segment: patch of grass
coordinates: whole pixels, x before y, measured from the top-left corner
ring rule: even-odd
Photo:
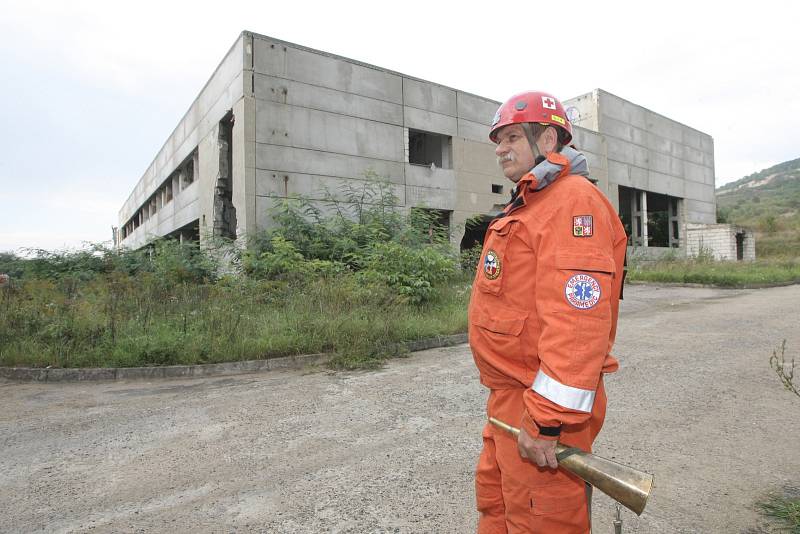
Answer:
[[[23,281],[10,290],[0,291],[0,366],[119,367],[211,363],[321,352],[335,353],[334,365],[342,368],[369,367],[394,354],[397,343],[465,331],[469,281],[459,276],[437,286],[424,304],[414,304],[382,284],[363,285],[352,273],[337,276],[297,282],[234,279],[211,284],[180,284],[165,288],[153,277],[117,277],[115,286],[103,277],[81,286],[71,294],[54,282],[38,280]]]
[[[703,284],[731,288],[787,283],[800,283],[800,259],[778,259],[760,260],[752,262],[713,261],[691,259],[663,261],[630,265],[627,278],[632,281]]]
[[[796,497],[777,496],[773,496],[768,499],[757,504],[763,514],[780,522],[783,527],[781,530],[793,534],[800,534],[800,498]]]

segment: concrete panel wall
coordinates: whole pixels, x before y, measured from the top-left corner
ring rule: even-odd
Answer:
[[[316,110],[329,112],[401,126],[403,125],[402,105],[352,93],[348,93],[273,76],[256,73],[254,78],[255,86],[255,95],[258,99]]]
[[[403,205],[455,210],[462,173],[499,175],[492,146],[488,140],[489,123],[500,103],[337,56],[261,36],[254,36],[255,156],[256,180],[256,212],[270,204],[269,199],[301,194],[320,201],[325,184],[341,190],[354,180],[363,180],[366,172],[373,172],[402,187],[397,195]],[[453,140],[452,169],[435,169],[408,164],[407,133],[408,128],[450,136]],[[462,138],[481,148],[458,152]],[[491,176],[481,185],[491,193],[491,180],[499,181]],[[257,214],[258,226],[268,220],[269,216]]]
[[[348,192],[361,190],[365,187],[370,187],[368,182],[362,179],[342,178],[333,176],[304,174],[300,173],[281,174],[259,169],[256,174],[256,196],[261,197],[288,198],[296,198],[301,196],[308,199],[318,201],[334,200],[344,202],[350,198]],[[397,199],[400,205],[405,205],[405,187],[401,184],[391,184],[391,192]]]
[[[354,117],[256,99],[256,141],[260,143],[311,149],[328,152],[395,161],[403,161],[403,131],[402,127]]]
[[[454,136],[458,135],[457,121],[456,117],[444,115],[411,107],[404,106],[405,127],[409,128],[442,134],[450,136]]]
[[[684,201],[684,207],[685,221],[691,223],[713,224],[716,223],[716,207],[715,203],[704,202],[687,198]]]
[[[403,81],[403,103],[407,106],[413,107],[452,117],[457,117],[457,102],[455,90],[434,84],[406,78]]]
[[[481,124],[490,125],[495,114],[501,103],[459,91],[457,93],[457,117],[462,119]]]
[[[686,199],[685,223],[715,223],[714,169],[713,164],[713,141],[710,136],[601,90],[591,93],[596,96],[598,131],[606,141],[608,162],[609,184],[615,184]],[[579,101],[585,108],[591,100],[585,94]]]
[[[407,185],[406,188],[406,206],[411,207],[413,206],[452,211],[456,203],[456,191],[453,189],[446,189]]]
[[[403,97],[401,76],[379,68],[369,66],[321,52],[315,51],[262,36],[255,35],[253,43],[254,53],[254,69],[256,73],[270,75],[308,84],[400,104]]]
[[[454,170],[448,169],[432,168],[428,166],[405,164],[405,171],[406,185],[412,187],[424,187],[438,189],[456,190],[456,175]]]
[[[482,139],[477,141],[465,138],[454,140],[453,146],[454,158],[455,162],[454,167],[457,172],[477,173],[504,180],[501,170],[497,163],[495,152],[495,146]]]
[[[457,136],[473,141],[480,142],[484,142],[489,139],[490,126],[459,118],[457,121]]]
[[[646,188],[637,187],[637,189],[643,189],[647,191],[663,194],[679,198],[685,198],[686,181],[669,174],[651,171],[647,173],[648,179]]]
[[[451,225],[453,243],[460,243],[465,230],[465,221],[478,214],[493,215],[509,200],[512,183],[504,177],[496,161],[494,145],[483,140],[479,141],[454,137],[453,144],[456,166],[455,208]],[[492,184],[502,187],[502,193],[492,193]]]
[[[348,155],[301,148],[257,143],[255,147],[256,167],[261,170],[268,170],[280,173],[292,173],[313,174],[352,179],[364,179],[367,172],[372,172],[395,183],[404,184],[404,167],[402,162]]]

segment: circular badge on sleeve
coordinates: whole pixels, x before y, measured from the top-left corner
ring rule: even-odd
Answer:
[[[493,280],[499,277],[501,272],[501,260],[495,251],[489,248],[484,258],[483,270],[485,275],[488,279]]]
[[[580,309],[589,309],[595,306],[600,299],[601,293],[601,289],[597,280],[592,276],[585,274],[576,274],[567,280],[565,287],[565,295],[568,302],[574,307]]]

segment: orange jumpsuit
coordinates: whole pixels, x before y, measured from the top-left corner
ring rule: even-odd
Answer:
[[[564,167],[552,183],[536,191],[537,178],[529,172],[517,185],[518,196],[489,226],[473,286],[469,310],[469,339],[482,384],[491,389],[487,405],[487,414],[524,429],[533,437],[551,439],[588,451],[603,424],[606,404],[602,375],[617,370],[618,362],[609,354],[615,337],[627,237],[615,210],[603,193],[584,177],[570,174],[569,160],[559,153],[550,153],[547,160]],[[476,471],[476,492],[480,534],[519,533],[588,533],[590,522],[585,483],[562,469],[540,468],[519,455],[516,437],[487,424],[483,432],[483,448]]]

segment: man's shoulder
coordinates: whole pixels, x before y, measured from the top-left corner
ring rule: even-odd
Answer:
[[[574,193],[584,193],[591,196],[598,195],[605,198],[605,196],[599,188],[585,176],[572,174],[560,178],[555,181],[553,185],[558,185],[561,194]]]

